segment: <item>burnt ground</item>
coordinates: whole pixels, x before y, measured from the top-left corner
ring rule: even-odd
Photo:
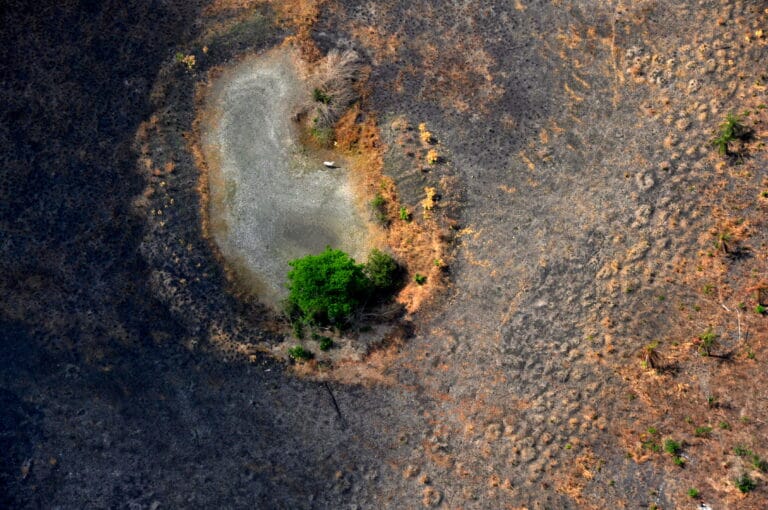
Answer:
[[[333,2],[313,11],[311,2],[281,2],[255,7],[246,2],[107,2],[5,3],[0,7],[2,87],[2,314],[0,506],[15,508],[417,508],[425,505],[449,508],[685,508],[697,505],[685,493],[694,486],[712,508],[763,508],[768,492],[766,476],[732,451],[739,444],[767,458],[765,374],[767,319],[754,312],[766,274],[766,75],[768,2],[638,2]],[[233,290],[204,236],[198,169],[188,141],[195,117],[195,88],[213,67],[282,42],[299,13],[314,23],[310,34],[321,50],[352,44],[371,63],[369,110],[377,114],[386,148],[384,171],[395,178],[401,199],[417,212],[424,187],[436,187],[456,217],[449,285],[440,298],[411,318],[416,331],[378,366],[388,384],[315,382],[242,345],[280,341],[266,309]],[[726,112],[746,112],[754,139],[735,146],[745,157],[722,158],[709,143]],[[408,133],[391,122],[404,116],[412,126],[426,122],[444,162],[426,169],[409,154]],[[666,438],[683,442],[684,469],[645,446]],[[655,339],[668,368],[652,371],[641,368],[636,353]],[[699,337],[710,326],[721,342],[709,357],[699,356]],[[731,480],[748,472],[758,487],[743,497]],[[175,52],[196,55],[194,69],[174,61]],[[712,245],[727,230],[730,250]],[[714,429],[703,436],[692,429],[706,424]]]

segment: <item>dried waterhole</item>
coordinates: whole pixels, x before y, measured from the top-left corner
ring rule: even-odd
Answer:
[[[356,199],[343,156],[307,147],[300,142],[299,128],[293,120],[294,114],[312,95],[296,51],[285,47],[275,49],[263,55],[246,58],[214,79],[205,102],[201,128],[201,144],[209,174],[209,233],[226,261],[240,281],[252,290],[265,304],[276,306],[286,294],[284,284],[289,260],[321,251],[327,246],[344,250],[357,260],[363,260],[373,245],[372,227],[366,219],[362,204]],[[324,168],[323,159],[334,158],[337,168]]]

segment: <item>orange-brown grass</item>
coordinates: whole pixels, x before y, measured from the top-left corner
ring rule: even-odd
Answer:
[[[214,19],[223,19],[216,23],[209,24],[209,34],[223,31],[242,21],[258,7],[267,6],[275,13],[277,22],[282,26],[293,30],[295,34],[289,37],[288,42],[296,43],[306,61],[314,62],[323,56],[311,38],[311,30],[319,15],[321,6],[326,3],[326,0],[213,0],[203,11],[204,16]]]
[[[417,310],[445,285],[443,267],[447,258],[447,244],[441,228],[433,215],[428,215],[405,222],[399,218],[400,203],[398,199],[396,187],[392,180],[382,174],[383,162],[383,146],[375,116],[369,113],[364,115],[364,120],[358,123],[356,119],[361,115],[361,107],[355,106],[337,123],[335,131],[338,148],[352,152],[352,170],[353,180],[361,191],[360,195],[369,203],[377,194],[384,198],[387,217],[391,219],[390,226],[382,233],[385,242],[408,270],[408,282],[395,299],[411,314]],[[419,285],[412,279],[417,273],[427,276],[426,284]],[[429,209],[435,207],[433,191]]]
[[[583,449],[583,453],[576,458],[564,476],[557,479],[556,484],[556,490],[567,495],[580,505],[580,508],[602,508],[589,503],[583,494],[584,490],[600,469],[601,462],[589,447]]]
[[[295,35],[288,37],[284,43],[294,44],[298,47],[305,61],[311,63],[316,62],[322,58],[322,54],[311,36],[311,30],[318,18],[321,6],[325,4],[327,0],[268,0],[267,3],[278,13],[278,17],[284,25],[295,30]]]

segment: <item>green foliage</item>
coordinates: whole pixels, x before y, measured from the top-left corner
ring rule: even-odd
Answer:
[[[734,454],[740,457],[749,457],[751,461],[753,466],[757,469],[763,472],[768,472],[768,461],[761,459],[759,455],[756,454],[751,450],[740,445],[734,446]]]
[[[373,200],[371,202],[371,206],[376,209],[381,208],[386,205],[386,200],[381,194],[377,194]]]
[[[304,324],[302,320],[297,320],[292,322],[291,327],[292,325],[292,332],[295,338],[300,339],[304,338]]]
[[[320,337],[319,346],[320,350],[323,351],[327,351],[331,349],[334,345],[334,343],[332,339],[328,337]]]
[[[756,482],[746,473],[744,473],[734,481],[737,488],[743,493],[748,493],[756,488]]]
[[[752,451],[740,445],[738,445],[734,447],[734,454],[740,457],[752,456]]]
[[[403,206],[401,206],[399,210],[399,216],[402,221],[410,221],[411,217],[411,214],[409,213],[407,208]]]
[[[426,276],[419,273],[416,273],[415,277],[414,275],[414,280],[417,284],[422,285],[426,282],[427,278]]]
[[[369,254],[367,262],[364,268],[364,272],[377,292],[384,293],[393,289],[398,285],[398,274],[400,269],[398,264],[393,257],[379,250],[374,248]]]
[[[293,359],[297,361],[306,361],[312,359],[314,356],[312,352],[306,349],[300,345],[297,345],[288,349],[288,355]]]
[[[760,304],[757,304],[754,309],[755,313],[762,315],[764,315],[766,312],[766,308],[764,305]]]
[[[359,264],[343,251],[327,247],[325,251],[317,255],[310,255],[288,262],[292,269],[287,274],[289,294],[286,304],[286,311],[293,320],[294,334],[299,338],[303,337],[303,326],[317,324],[343,327],[348,323],[352,315],[362,309],[365,304],[373,300],[387,299],[399,284],[401,268],[393,257],[377,249],[371,251],[366,264]],[[318,340],[323,338],[313,333],[312,338]]]
[[[672,455],[678,455],[682,450],[682,444],[679,442],[672,439],[668,439],[664,441],[664,451]]]
[[[713,332],[711,327],[699,336],[700,343],[699,346],[699,353],[703,356],[709,356],[714,348],[715,348],[719,345],[718,338],[719,336]]]
[[[319,255],[310,255],[288,262],[292,269],[288,274],[289,304],[296,308],[303,318],[311,322],[323,324],[342,325],[364,302],[370,291],[371,283],[364,271],[364,266],[356,263],[350,256],[340,250],[328,248]]]
[[[677,456],[673,458],[675,465],[682,467],[684,466],[686,461],[685,460],[684,458]]]
[[[700,493],[700,491],[695,488],[690,488],[687,493],[689,497],[695,499],[699,497]]]
[[[319,102],[326,105],[330,104],[332,101],[332,97],[325,92],[318,88],[313,89],[313,99],[315,102]]]
[[[717,148],[719,155],[726,155],[730,154],[729,143],[738,139],[742,139],[746,137],[749,132],[742,122],[740,116],[731,113],[727,115],[726,120],[723,124],[720,125],[720,131],[718,137],[714,139],[712,143]]]
[[[699,427],[696,427],[694,433],[695,436],[704,438],[709,437],[711,432],[712,432],[712,427],[708,426],[703,426]]]
[[[643,441],[641,446],[645,449],[655,452],[660,452],[661,450],[661,446],[654,441],[652,440],[648,440],[650,441]]]
[[[722,421],[718,423],[718,426],[719,428],[725,430],[730,430],[731,428],[730,424],[728,422]]]
[[[386,206],[387,202],[385,198],[378,192],[370,204],[377,219],[382,225],[386,226],[389,222],[387,215]]]

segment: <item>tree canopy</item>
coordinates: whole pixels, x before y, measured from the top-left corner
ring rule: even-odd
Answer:
[[[367,264],[359,264],[345,252],[327,247],[321,254],[310,255],[288,262],[292,269],[287,274],[289,294],[288,304],[291,309],[301,315],[302,319],[316,323],[340,326],[369,301],[393,290],[396,285],[396,275],[399,269],[396,261],[389,255],[376,249],[372,250]]]

